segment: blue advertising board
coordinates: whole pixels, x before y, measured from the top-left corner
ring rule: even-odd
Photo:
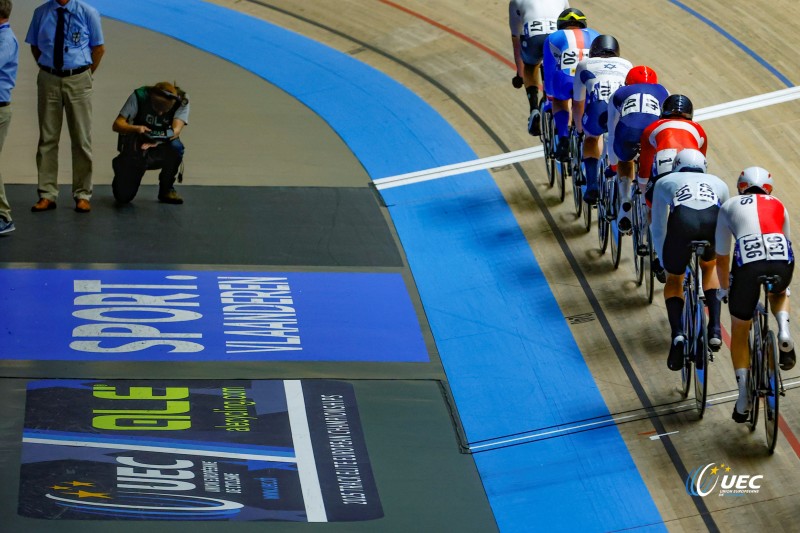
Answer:
[[[126,270],[54,270],[0,269],[0,306],[5,310],[0,330],[0,359],[30,360],[221,361],[378,361],[427,362],[429,358],[418,320],[401,274],[369,273],[294,272],[290,273]]]
[[[44,519],[101,520],[286,521],[318,522],[357,521],[381,518],[383,514],[366,447],[353,388],[349,383],[329,380],[196,381],[92,380],[47,380],[28,383],[18,506],[20,516]]]

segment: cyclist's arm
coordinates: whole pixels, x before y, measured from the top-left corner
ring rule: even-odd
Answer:
[[[524,71],[524,63],[521,57],[521,41],[519,35],[512,35],[511,37],[513,49],[514,58],[514,62],[516,66],[516,72],[518,76],[521,76]]]
[[[716,262],[716,266],[717,274],[721,288],[727,291],[730,287],[730,255],[717,255]]]
[[[586,72],[585,64],[582,60],[578,65],[573,81],[573,87],[572,110],[573,122],[578,133],[583,133],[582,118],[585,111],[586,89],[586,85],[583,80],[583,72]]]
[[[788,212],[784,206],[784,221],[782,231],[786,237],[791,243],[790,228],[790,224]]]

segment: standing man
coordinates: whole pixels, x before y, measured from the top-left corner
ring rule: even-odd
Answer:
[[[512,85],[516,88],[525,87],[529,105],[528,132],[533,136],[541,136],[541,131],[538,103],[538,90],[542,82],[539,68],[542,62],[544,42],[547,36],[557,30],[557,18],[562,11],[570,7],[568,0],[509,0],[509,22],[516,69],[516,74],[512,79]]]
[[[12,113],[10,105],[11,97],[11,91],[14,87],[18,68],[18,43],[9,23],[9,19],[12,8],[12,0],[0,0],[0,150],[1,152],[9,127]],[[0,175],[0,235],[9,233],[15,230],[15,225],[11,218],[11,210],[7,200],[4,184]]]
[[[77,212],[89,212],[92,188],[91,105],[93,75],[104,53],[104,44],[99,11],[80,0],[48,0],[34,11],[26,40],[40,69],[37,80],[38,97],[39,138],[37,151],[38,187],[39,201],[31,208],[35,213],[55,208],[58,195],[58,148],[64,114],[66,114],[72,149],[72,192]]]

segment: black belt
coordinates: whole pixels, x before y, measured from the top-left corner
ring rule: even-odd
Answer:
[[[91,65],[86,65],[73,69],[64,70],[60,70],[48,67],[41,65],[38,66],[46,72],[59,77],[67,77],[79,74],[89,69]]]
[[[0,102],[0,108],[5,107],[10,105],[10,102]]]

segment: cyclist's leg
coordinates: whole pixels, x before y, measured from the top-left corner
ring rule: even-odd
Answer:
[[[789,326],[789,297],[786,290],[791,282],[793,271],[794,263],[781,263],[773,266],[777,274],[781,277],[781,281],[770,295],[770,305],[775,316],[778,326],[778,337],[780,364],[782,370],[790,370],[795,366],[796,360],[794,345]]]
[[[745,320],[732,316],[731,319],[731,356],[737,382],[739,395],[735,405],[732,417],[737,423],[743,423],[747,420],[747,416],[751,407],[748,402],[748,395],[747,391],[749,374],[749,333],[752,320]]]
[[[703,289],[706,299],[706,306],[709,314],[708,331],[709,347],[714,351],[718,351],[722,345],[720,320],[721,306],[718,290],[720,286],[716,269],[716,258],[709,260],[701,260],[700,264],[703,274]]]
[[[686,339],[682,323],[682,317],[684,305],[683,288],[683,281],[686,268],[690,261],[691,251],[688,247],[686,224],[683,219],[693,215],[689,212],[677,207],[669,217],[666,234],[662,250],[664,267],[667,273],[666,283],[664,289],[664,297],[671,329],[671,344],[667,364],[669,369],[677,371],[683,367],[683,345]]]
[[[739,396],[732,417],[735,421],[741,423],[745,422],[750,408],[748,404],[747,392],[750,362],[749,333],[754,311],[758,303],[761,288],[757,279],[760,272],[758,265],[753,263],[740,267],[734,263],[730,274],[729,307],[731,318],[731,356],[739,391]]]
[[[584,131],[583,154],[583,162],[585,169],[587,185],[584,197],[585,201],[591,204],[595,202],[598,196],[599,184],[599,164],[603,147],[603,141],[602,136],[605,132],[605,124],[607,120],[607,103],[603,101],[591,103],[586,109],[582,121]]]
[[[627,232],[631,230],[631,193],[632,183],[635,165],[632,159],[630,160],[620,160],[617,168],[618,184],[620,196],[620,207],[617,216],[617,221],[620,231]]]

